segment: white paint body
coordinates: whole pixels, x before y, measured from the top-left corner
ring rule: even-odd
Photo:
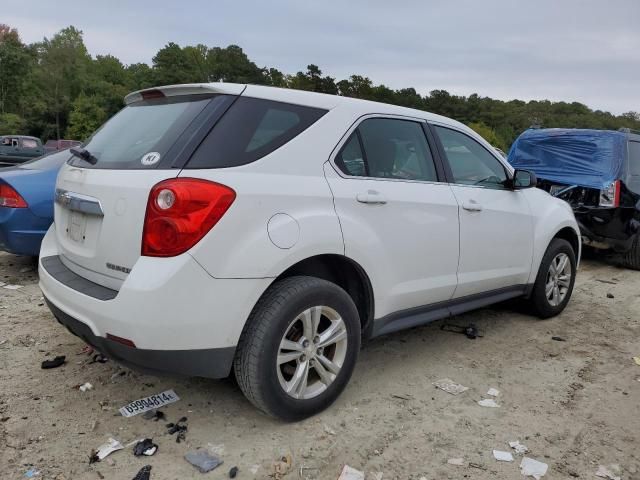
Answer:
[[[182,87],[160,87],[167,95],[216,91],[328,109],[328,113],[294,139],[259,160],[239,167],[203,170],[118,170],[86,169],[65,165],[60,172],[56,187],[98,199],[105,217],[88,220],[81,245],[69,239],[70,213],[56,204],[55,221],[42,244],[41,258],[57,254],[70,270],[93,282],[118,291],[115,299],[102,302],[65,286],[40,267],[40,285],[47,298],[60,309],[90,327],[95,335],[112,334],[133,340],[138,347],[159,350],[201,349],[235,346],[253,306],[272,282],[285,270],[306,258],[324,254],[344,255],[360,265],[372,283],[375,319],[403,310],[515,285],[532,284],[549,241],[565,226],[580,234],[571,207],[538,189],[498,190],[445,183],[345,177],[336,168],[332,160],[350,133],[365,116],[391,116],[441,124],[468,134],[487,148],[510,172],[514,171],[480,136],[456,121],[422,111],[341,97],[264,87],[213,84]],[[235,202],[214,228],[188,252],[168,259],[140,256],[142,230],[149,191],[159,181],[176,176],[202,178],[230,186],[237,193]],[[359,194],[384,196],[385,204],[361,203],[355,199]],[[107,262],[128,268],[129,273],[107,269]],[[477,212],[462,208],[470,202],[482,206]]]

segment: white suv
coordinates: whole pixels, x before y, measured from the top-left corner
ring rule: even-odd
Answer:
[[[579,230],[569,205],[534,187],[536,178],[526,170],[514,171],[487,142],[461,123],[421,111],[342,97],[258,86],[217,83],[160,87],[127,95],[126,107],[100,128],[60,171],[56,188],[55,221],[42,243],[39,268],[41,288],[54,315],[68,329],[110,357],[138,369],[214,378],[226,377],[233,371],[244,394],[261,410],[289,421],[304,418],[328,407],[344,389],[352,373],[362,340],[436,320],[514,297],[523,297],[539,317],[554,316],[564,309],[571,295],[581,248]]]

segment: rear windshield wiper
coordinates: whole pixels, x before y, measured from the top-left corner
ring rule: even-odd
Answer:
[[[91,164],[94,165],[97,163],[98,159],[87,150],[81,147],[74,147],[70,149],[70,153],[75,156],[82,159]]]

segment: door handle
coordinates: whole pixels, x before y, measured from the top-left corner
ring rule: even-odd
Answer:
[[[468,211],[477,212],[482,211],[483,208],[481,204],[478,203],[474,200],[470,200],[468,201],[464,201],[462,204],[463,209],[467,210]]]
[[[386,198],[382,194],[374,190],[370,190],[365,193],[358,193],[356,196],[357,201],[361,203],[370,204],[386,204],[387,202]]]

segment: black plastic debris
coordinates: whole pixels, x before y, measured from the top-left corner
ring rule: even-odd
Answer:
[[[64,364],[66,360],[66,356],[58,356],[51,360],[46,360],[42,362],[41,367],[43,369],[51,369],[59,367],[63,365]]]
[[[478,329],[475,324],[471,323],[467,327],[451,324],[444,324],[441,326],[441,330],[453,333],[463,334],[469,339],[481,338],[484,336],[480,334]]]
[[[170,435],[177,434],[176,439],[176,443],[180,443],[180,442],[185,440],[188,427],[186,424],[187,420],[187,417],[181,417],[177,423],[168,423],[166,426]]]
[[[556,336],[552,336],[552,340],[557,341],[564,342],[567,340],[562,337]]]
[[[158,448],[157,444],[153,443],[152,439],[147,438],[140,441],[134,446],[133,452],[135,456],[151,456],[155,454]]]
[[[229,472],[229,478],[236,478],[237,474],[239,470],[237,466],[235,466],[231,468]]]
[[[223,461],[219,458],[208,453],[205,451],[200,450],[196,451],[187,453],[184,458],[191,464],[195,467],[202,473],[206,473],[214,469],[223,464]]]
[[[613,294],[609,293],[606,294],[607,298],[611,299],[615,298]]]
[[[132,480],[149,480],[150,478],[150,472],[152,468],[152,466],[151,465],[147,465],[143,467],[140,470]]]
[[[163,420],[165,419],[165,415],[162,411],[158,410],[150,410],[148,411],[143,413],[142,417],[146,420],[152,420],[156,421]]]
[[[109,361],[108,357],[107,357],[104,355],[99,353],[94,355],[90,363],[88,364],[99,363],[105,363]]]

